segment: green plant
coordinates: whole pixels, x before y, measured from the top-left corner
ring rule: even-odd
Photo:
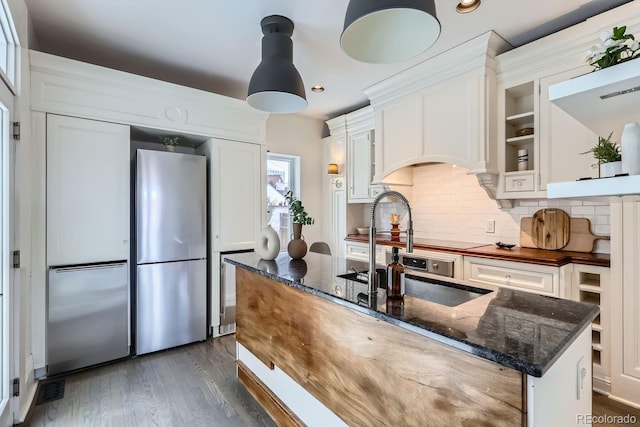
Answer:
[[[595,159],[600,163],[608,163],[622,160],[621,159],[621,155],[620,146],[617,142],[611,142],[612,131],[607,138],[599,137],[597,145],[596,145],[589,150],[580,154],[592,153]]]
[[[178,136],[160,136],[159,138],[162,144],[166,146],[177,146],[179,142],[180,137]]]
[[[619,27],[615,27],[611,30],[602,32],[600,36],[601,43],[595,45],[587,52],[586,61],[597,70],[605,68],[640,57],[640,43],[634,39],[634,35],[626,34],[626,25]]]
[[[314,219],[308,215],[303,206],[300,200],[296,199],[291,190],[285,194],[285,199],[292,217],[292,221],[295,223],[299,223],[303,225],[310,225],[314,223]]]

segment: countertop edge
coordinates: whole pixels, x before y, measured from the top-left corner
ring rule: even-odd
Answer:
[[[558,344],[551,357],[541,363],[527,363],[513,356],[493,350],[430,330],[428,328],[414,325],[373,309],[346,300],[316,289],[306,286],[302,283],[250,266],[238,261],[225,257],[224,261],[246,270],[276,281],[304,292],[324,299],[402,328],[458,349],[467,353],[475,355],[484,359],[535,377],[542,377],[555,362],[575,340],[580,333],[591,324],[599,312],[599,307],[590,303],[593,307],[589,315],[585,317],[581,323],[575,326],[566,340]]]

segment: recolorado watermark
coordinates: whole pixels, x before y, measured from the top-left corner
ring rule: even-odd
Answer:
[[[633,425],[637,423],[637,417],[629,414],[625,415],[603,415],[581,414],[576,414],[576,420],[577,424],[629,424]]]

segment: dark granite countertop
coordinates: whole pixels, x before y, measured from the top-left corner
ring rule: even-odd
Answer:
[[[531,248],[522,248],[517,246],[510,250],[497,248],[495,244],[490,244],[426,239],[414,238],[414,249],[448,252],[462,255],[534,264],[560,267],[570,263],[608,267],[610,266],[610,255],[606,254],[553,250],[546,250]],[[380,235],[376,239],[376,245],[396,246],[403,247],[407,244],[403,235],[399,241],[392,241],[390,236]],[[349,234],[344,240],[355,242],[368,243],[368,235]]]
[[[256,253],[233,254],[224,256],[225,260],[237,266],[317,296],[334,302],[430,338],[456,347],[461,350],[533,376],[541,377],[576,338],[598,315],[600,309],[595,305],[582,303],[503,288],[482,286],[491,292],[454,307],[450,307],[405,295],[403,304],[394,303],[387,306],[385,289],[379,292],[378,301],[370,305],[359,297],[367,294],[367,284],[336,277],[347,272],[353,266],[360,270],[368,268],[365,263],[309,252],[303,260],[293,260],[283,251],[274,261],[261,260]],[[407,276],[414,280],[438,282],[432,279]],[[468,286],[464,282],[452,280],[456,286]]]

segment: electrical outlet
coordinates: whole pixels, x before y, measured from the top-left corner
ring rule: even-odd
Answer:
[[[495,233],[495,221],[493,220],[486,220],[485,227],[485,232],[488,233]]]

